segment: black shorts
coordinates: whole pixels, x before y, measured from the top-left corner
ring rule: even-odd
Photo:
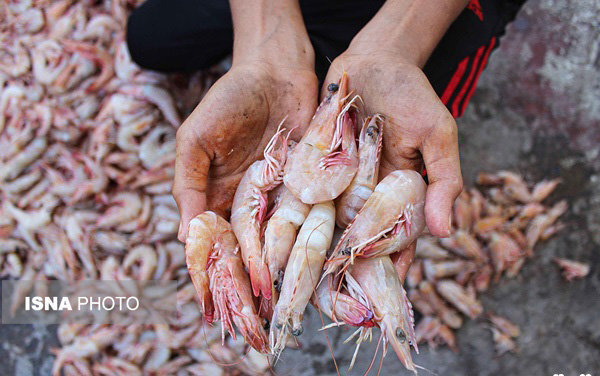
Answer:
[[[199,70],[209,67],[231,53],[233,41],[232,22],[228,0],[148,0],[132,12],[127,24],[127,40],[133,60],[144,68],[166,72]],[[491,52],[498,47],[500,37],[504,34],[506,25],[512,20],[525,0],[471,0],[466,8],[452,24],[430,57],[424,70],[432,85],[455,118],[463,114]],[[299,0],[306,26],[316,54],[315,70],[320,81],[324,80],[330,62],[347,48],[351,40],[374,15],[385,1],[382,0]]]

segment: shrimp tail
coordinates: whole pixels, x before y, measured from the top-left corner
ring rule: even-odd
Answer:
[[[272,297],[272,290],[270,273],[267,264],[261,260],[257,261],[253,260],[249,262],[248,269],[250,277],[253,293],[257,297],[261,294],[266,299],[270,300]]]
[[[189,269],[189,273],[192,281],[198,293],[199,299],[201,303],[203,315],[207,323],[211,324],[214,319],[214,307],[213,302],[212,295],[208,287],[208,283],[204,283],[203,278],[198,276],[198,273],[194,272],[193,270]]]

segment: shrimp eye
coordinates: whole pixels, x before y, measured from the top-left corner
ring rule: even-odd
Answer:
[[[406,336],[404,332],[401,328],[397,328],[395,333],[401,343],[402,343],[406,340]]]
[[[282,285],[283,279],[283,272],[281,271],[279,271],[276,277],[273,282],[274,288],[275,288],[277,292],[281,292]]]
[[[296,336],[296,337],[301,335],[303,332],[303,328],[301,327],[292,331],[292,335]]]
[[[281,330],[283,326],[282,325],[281,323],[276,323],[275,326],[278,330]]]
[[[267,332],[270,328],[270,322],[269,320],[265,318],[265,320],[264,318],[265,322],[263,326],[264,330],[267,330]]]
[[[379,131],[378,127],[374,126],[369,126],[367,129],[367,134],[369,137],[373,137],[373,135],[375,135],[379,133]]]
[[[347,256],[351,254],[351,248],[349,247],[347,247],[342,250],[342,254]]]
[[[330,83],[327,88],[329,92],[331,92],[333,93],[338,91],[339,87],[339,85],[335,83]]]

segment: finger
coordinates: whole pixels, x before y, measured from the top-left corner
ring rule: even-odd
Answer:
[[[180,221],[178,235],[178,239],[182,242],[186,241],[189,222],[197,215],[206,210],[206,189],[208,172],[210,165],[210,158],[201,146],[200,147],[194,134],[186,128],[184,123],[177,132],[176,149],[176,158],[174,182],[172,192],[180,212]]]
[[[461,191],[463,186],[458,146],[458,139],[456,123],[450,114],[446,111],[437,125],[423,143],[421,150],[428,176],[429,184],[426,195],[425,211],[426,223],[432,235],[439,237],[446,237],[450,235],[452,206],[456,198]]]
[[[415,253],[416,247],[416,240],[408,246],[408,247],[401,251],[397,252],[391,256],[396,270],[401,283],[404,283],[405,278],[408,271],[413,261]]]

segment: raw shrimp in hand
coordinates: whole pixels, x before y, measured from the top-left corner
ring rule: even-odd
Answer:
[[[281,183],[283,170],[287,155],[287,138],[282,135],[286,128],[281,128],[282,122],[277,131],[270,141],[264,151],[264,159],[254,162],[245,173],[235,193],[232,209],[231,224],[239,242],[244,263],[249,271],[253,291],[256,297],[261,293],[267,299],[271,299],[271,280],[262,245],[262,230],[268,210],[268,193]]]
[[[345,228],[356,215],[376,187],[378,180],[379,165],[382,145],[384,118],[380,114],[376,114],[365,119],[359,138],[359,144],[358,148],[359,162],[357,173],[347,189],[343,193],[336,201],[336,222],[340,228]]]
[[[302,321],[304,311],[319,281],[320,272],[325,260],[326,253],[330,246],[335,225],[335,211],[333,203],[330,201],[313,206],[300,230],[286,267],[280,296],[274,311],[271,329],[271,349],[278,355],[283,349],[289,333],[298,336],[303,332]]]
[[[263,325],[263,319],[258,316],[254,303],[247,274],[244,269],[238,250],[238,244],[229,223],[213,212],[206,212],[197,216],[191,221],[185,248],[187,266],[193,283],[199,296],[204,316],[209,323],[216,319],[221,320],[223,336],[226,328],[235,339],[234,323],[243,336],[247,343],[260,352],[267,352],[267,340]]]
[[[263,250],[270,273],[272,288],[272,305],[276,304],[283,280],[285,269],[293,246],[296,239],[297,231],[304,221],[310,210],[310,205],[304,203],[297,198],[282,184],[278,189],[281,189],[281,193],[277,201],[275,210],[267,222],[264,237],[264,248]]]
[[[350,269],[350,273],[360,286],[364,294],[362,299],[368,301],[373,308],[376,322],[381,329],[381,333],[384,343],[384,355],[388,342],[404,366],[416,374],[416,367],[412,360],[410,349],[411,345],[418,351],[415,332],[412,306],[408,299],[405,291],[389,256],[382,256],[365,259],[357,259]]]
[[[340,269],[344,270],[353,262],[356,257],[373,257],[392,254],[397,251],[403,250],[413,243],[421,233],[425,225],[424,206],[426,185],[419,173],[411,170],[399,170],[391,173],[379,183],[360,211],[343,234],[327,262],[325,274],[333,273]]]
[[[348,187],[357,171],[358,163],[358,156],[354,133],[356,118],[355,106],[360,97],[355,96],[350,99],[351,94],[348,89],[348,79],[345,72],[337,84],[333,83],[327,87],[328,94],[320,105],[312,119],[308,129],[290,156],[285,168],[284,182],[290,191],[303,202],[310,204],[319,203],[335,199]]]

